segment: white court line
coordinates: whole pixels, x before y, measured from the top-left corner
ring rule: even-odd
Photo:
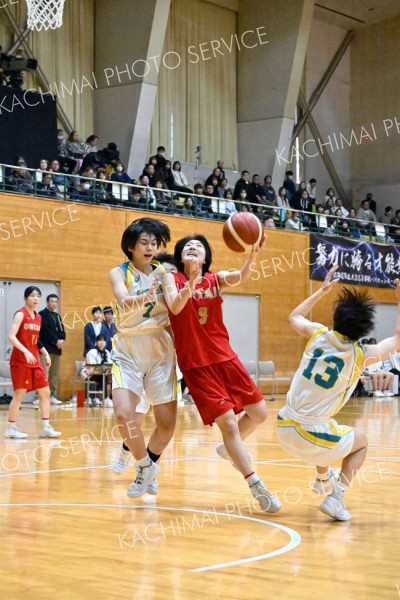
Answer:
[[[55,469],[44,471],[46,470],[40,471],[31,471],[27,472],[15,473],[0,474],[0,478],[10,477],[14,476],[33,475],[55,473],[72,471],[91,470],[107,468],[111,469],[111,465],[95,465],[93,466],[75,467],[71,468]]]
[[[280,524],[258,518],[235,514],[212,511],[212,514],[230,518],[230,517],[258,523],[276,528],[288,534],[289,538],[289,542],[284,546],[268,553],[247,558],[238,559],[233,561],[200,567],[189,570],[194,573],[202,572],[235,566],[249,563],[274,557],[292,550],[298,546],[302,540],[301,535],[296,531],[290,528]],[[158,506],[139,506],[127,504],[101,504],[79,503],[62,503],[58,504],[54,503],[3,503],[0,507],[51,507],[55,508],[62,507],[82,507],[105,508],[126,508],[130,509],[159,510],[209,514],[210,511],[198,509]]]

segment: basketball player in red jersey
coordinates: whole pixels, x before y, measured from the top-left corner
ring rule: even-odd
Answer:
[[[212,252],[208,240],[200,234],[178,240],[173,254],[179,271],[175,274],[166,274],[163,278],[164,293],[170,313],[170,318],[179,365],[204,424],[211,424],[215,421],[222,432],[223,443],[217,445],[217,453],[223,458],[232,462],[236,469],[242,473],[249,486],[253,496],[257,499],[263,511],[273,513],[281,509],[280,501],[267,489],[252,468],[250,458],[243,442],[267,417],[267,409],[262,395],[230,346],[228,333],[223,322],[221,290],[245,282],[251,274],[250,266],[256,261],[260,247],[254,247],[240,270],[211,272]],[[245,411],[237,421],[236,415]]]
[[[38,390],[40,406],[42,417],[42,426],[39,436],[54,438],[60,436],[60,432],[55,431],[49,422],[50,406],[50,390],[46,374],[40,362],[38,342],[41,323],[41,316],[36,312],[41,296],[41,290],[35,286],[30,286],[24,291],[25,306],[15,313],[9,335],[9,339],[14,347],[10,359],[11,376],[14,389],[14,395],[9,407],[8,418],[8,424],[3,437],[22,439],[28,436],[16,426],[16,421],[22,401],[28,391]],[[49,354],[43,346],[40,351],[45,357],[47,367],[51,364]]]

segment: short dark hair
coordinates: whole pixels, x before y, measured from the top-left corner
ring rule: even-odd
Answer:
[[[205,250],[205,261],[202,267],[202,272],[203,276],[206,272],[208,272],[212,262],[212,249],[206,237],[200,234],[193,234],[193,235],[184,237],[177,242],[174,249],[174,255],[176,266],[179,272],[184,272],[184,265],[182,261],[182,252],[185,245],[191,240],[197,240],[204,246]]]
[[[30,286],[24,290],[24,299],[28,298],[34,291],[37,291],[41,297],[42,294],[41,291],[37,286]]]
[[[312,183],[317,183],[317,180],[315,178],[311,178],[309,181],[310,185]]]
[[[385,209],[385,212],[392,211],[393,211],[393,208],[391,206],[387,206]]]
[[[164,146],[161,146],[157,147],[157,152],[165,152],[166,150]]]
[[[106,337],[102,334],[98,334],[100,335],[96,336],[96,340],[95,338],[96,343],[100,341],[104,341],[107,342],[107,341]]]
[[[46,302],[47,302],[52,298],[56,298],[58,300],[59,298],[57,294],[53,293],[49,294],[46,298]]]
[[[100,306],[96,306],[92,308],[91,313],[93,316],[97,311],[102,312],[102,308]]]
[[[249,174],[249,171],[247,170],[243,170],[241,173],[242,177],[243,175],[244,174],[246,173]]]
[[[351,340],[355,341],[365,336],[374,328],[375,305],[372,299],[366,292],[348,288],[343,288],[339,295],[338,300],[333,316],[334,329]]]
[[[167,224],[157,219],[149,218],[141,218],[132,222],[124,231],[121,241],[121,248],[125,255],[132,261],[132,253],[129,249],[129,247],[134,248],[140,235],[146,233],[144,234],[154,235],[156,239],[158,249],[161,245],[166,248],[167,243],[170,242],[171,237],[169,228]]]
[[[176,261],[174,255],[166,252],[161,252],[154,256],[155,260],[161,263],[167,262],[175,266],[177,266]]]
[[[288,176],[293,176],[293,171],[289,170],[285,172],[285,175]]]
[[[202,184],[199,183],[195,184],[194,189],[194,190],[202,188],[201,189],[203,190],[204,189]]]
[[[109,313],[114,314],[113,308],[110,306],[105,306],[103,310],[103,314]]]

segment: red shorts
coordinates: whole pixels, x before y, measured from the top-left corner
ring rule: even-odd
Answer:
[[[236,414],[242,412],[244,406],[257,403],[264,399],[262,395],[238,358],[232,360],[188,370],[183,373],[186,384],[199,412],[204,424],[211,424],[221,415],[232,409]]]
[[[21,389],[26,389],[28,392],[50,386],[49,384],[46,373],[41,364],[40,363],[34,367],[29,367],[21,365],[10,365],[11,377],[14,390]]]

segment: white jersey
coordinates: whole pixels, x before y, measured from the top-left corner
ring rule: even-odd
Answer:
[[[148,333],[158,332],[165,328],[169,322],[168,311],[164,298],[161,283],[161,279],[166,271],[164,267],[156,261],[152,261],[153,270],[151,274],[147,275],[136,269],[132,262],[127,262],[118,266],[124,272],[126,280],[126,285],[129,295],[138,296],[138,299],[131,305],[121,306],[117,304],[117,317],[116,321],[118,333],[122,335],[144,335]],[[149,292],[152,284],[155,279],[159,279],[160,283],[157,289],[155,302],[146,301],[145,295]]]
[[[348,400],[356,386],[361,373],[364,351],[360,343],[350,341],[339,333],[324,327],[316,331],[307,344],[299,368],[295,374],[288,392],[286,405],[284,409],[285,418],[291,419],[299,423],[308,424],[325,422],[342,408]]]

